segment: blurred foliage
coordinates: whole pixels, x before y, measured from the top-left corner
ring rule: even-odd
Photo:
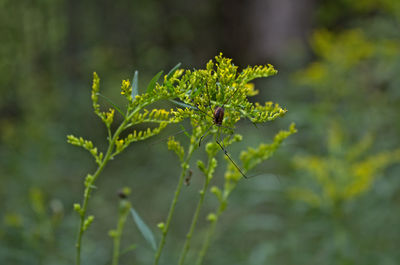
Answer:
[[[357,197],[368,192],[378,177],[382,175],[384,169],[394,163],[400,162],[400,148],[393,151],[384,151],[380,153],[367,156],[366,155],[374,140],[371,135],[366,135],[358,142],[345,148],[343,130],[335,123],[328,132],[328,156],[324,157],[313,155],[307,156],[302,154],[294,159],[295,169],[307,171],[312,179],[311,181],[306,178],[301,178],[307,185],[311,185],[312,189],[299,187],[288,189],[291,199],[304,201],[312,207],[329,208],[339,207],[344,203],[348,202]]]
[[[400,83],[400,80],[396,72],[399,66],[400,43],[399,39],[367,37],[367,33],[363,32],[359,27],[355,29],[349,29],[339,33],[333,33],[325,29],[319,30],[314,33],[312,40],[312,46],[318,58],[305,69],[297,74],[299,84],[307,86],[312,88],[320,104],[326,107],[331,107],[326,111],[335,111],[339,110],[342,113],[346,111],[353,111],[357,108],[363,107],[367,104],[378,104],[385,100],[389,100],[393,103],[398,101],[400,96],[396,89]],[[386,98],[387,93],[391,94],[394,97]],[[352,100],[352,104],[348,104],[350,99]],[[362,115],[365,113],[357,113]]]
[[[279,102],[290,110],[284,120],[295,121],[300,130],[276,155],[270,162],[260,165],[259,170],[270,175],[254,177],[236,189],[225,215],[220,218],[215,239],[206,258],[207,264],[399,264],[399,239],[400,167],[392,162],[399,147],[400,65],[400,2],[396,0],[325,0],[308,7],[313,18],[313,28],[305,31],[310,32],[309,52],[295,43],[296,58],[286,55],[279,56],[285,60],[273,62],[280,72],[272,83],[257,84],[261,96]],[[0,197],[2,209],[0,216],[0,264],[73,264],[76,219],[71,206],[82,194],[81,177],[92,168],[89,158],[65,143],[65,135],[72,132],[77,135],[91,136],[94,144],[105,136],[87,104],[90,84],[89,75],[96,69],[103,77],[105,96],[114,95],[119,80],[133,77],[133,68],[141,69],[141,89],[157,71],[170,69],[177,60],[196,68],[218,52],[229,48],[228,57],[240,58],[238,65],[248,64],[243,55],[249,39],[236,35],[238,24],[227,19],[232,7],[240,7],[241,19],[249,19],[253,14],[246,14],[240,1],[202,1],[190,2],[175,0],[167,2],[153,0],[123,1],[22,1],[0,0]],[[169,166],[175,158],[167,151],[166,141],[152,145],[137,143],[131,152],[126,152],[103,173],[113,177],[100,180],[92,203],[98,220],[88,234],[85,264],[103,264],[110,261],[112,246],[106,232],[114,227],[118,217],[116,191],[124,185],[132,188],[131,200],[144,219],[154,226],[166,215],[165,203],[174,187],[178,172]],[[182,196],[170,241],[180,241],[184,236],[200,183],[201,172],[194,171],[189,185]],[[272,136],[281,123],[275,122],[265,127],[239,126],[248,136],[246,141],[232,145],[231,154],[248,146],[257,146],[260,141]],[[147,264],[152,253],[139,239],[137,249],[123,256],[120,264]],[[340,207],[316,207],[300,198],[294,200],[290,191],[297,188],[313,192],[316,201],[328,206],[340,199]],[[327,196],[319,179],[325,175],[336,192],[334,197]],[[124,238],[137,238],[138,232],[127,219]],[[166,248],[166,260],[175,260],[182,246]],[[359,188],[350,198],[343,195],[355,182]],[[208,212],[217,206],[218,202],[211,199],[205,202]],[[201,238],[194,240],[192,248],[200,249]],[[246,21],[240,21],[240,26],[251,32]],[[176,133],[180,128],[172,128],[164,137]],[[212,180],[221,184],[223,171],[217,171],[221,177]],[[144,181],[132,183],[133,174]],[[118,104],[123,100],[109,96]]]
[[[314,57],[308,65],[295,73],[293,83],[308,100],[306,110],[296,114],[305,128],[300,128],[302,149],[295,156],[292,170],[287,174],[292,175],[286,185],[287,189],[283,192],[293,203],[283,202],[283,207],[288,207],[290,211],[277,211],[270,215],[284,223],[281,233],[266,231],[275,240],[263,242],[266,254],[260,258],[282,264],[397,264],[400,258],[396,250],[399,240],[392,236],[393,231],[399,231],[395,224],[400,221],[400,215],[395,212],[399,202],[399,182],[396,177],[399,173],[400,143],[398,138],[399,128],[398,120],[400,93],[400,81],[398,73],[400,69],[400,33],[397,29],[400,17],[399,1],[355,1],[326,1],[320,4],[317,14],[318,28],[313,32],[310,42]]]

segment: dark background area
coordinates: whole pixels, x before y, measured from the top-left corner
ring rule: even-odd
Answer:
[[[121,79],[131,79],[135,69],[140,71],[140,85],[145,86],[152,76],[161,70],[167,71],[181,61],[183,68],[204,68],[206,63],[221,52],[239,66],[271,63],[279,70],[279,75],[254,82],[260,93],[254,100],[276,102],[288,109],[288,114],[278,121],[256,128],[246,121],[240,122],[237,130],[245,139],[228,150],[236,160],[239,156],[238,150],[272,140],[273,135],[295,121],[299,132],[290,138],[272,158],[256,170],[266,174],[240,183],[219,225],[205,264],[379,264],[386,265],[399,264],[400,226],[399,108],[400,94],[400,4],[399,0],[333,1],[291,0],[215,1],[157,1],[153,0],[85,1],[52,0],[22,1],[0,0],[0,230],[0,264],[74,264],[78,217],[72,208],[73,203],[82,201],[83,177],[96,168],[88,153],[66,143],[66,134],[74,134],[92,140],[100,147],[105,147],[106,129],[92,112],[90,96],[92,74],[95,70],[101,77],[101,91],[119,104],[123,100],[120,94]],[[179,131],[179,127],[170,126],[162,135],[148,141],[135,143],[107,167],[99,179],[88,210],[96,219],[83,241],[84,264],[108,264],[111,256],[112,241],[107,234],[115,226],[118,208],[117,191],[126,185],[132,189],[130,201],[159,237],[156,224],[165,219],[180,170],[176,156],[167,150],[166,141],[157,141]],[[202,175],[195,170],[192,183],[182,194],[163,256],[163,264],[174,264],[186,233],[202,182]],[[129,219],[123,238],[124,247],[135,242],[138,246],[136,250],[122,257],[120,264],[152,264],[153,253]],[[206,225],[205,216],[216,204],[215,197],[209,196],[191,248],[198,249]],[[213,184],[222,184],[225,164],[218,168]]]

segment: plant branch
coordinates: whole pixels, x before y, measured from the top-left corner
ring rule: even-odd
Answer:
[[[120,203],[120,208],[118,220],[117,229],[115,230],[115,234],[113,234],[114,242],[113,254],[112,265],[118,265],[119,258],[120,254],[120,246],[121,238],[123,230],[127,217],[129,213],[130,205],[130,203],[123,199]]]
[[[196,141],[191,141],[186,158],[182,164],[182,169],[180,177],[176,188],[174,197],[171,204],[168,214],[165,226],[162,229],[162,237],[159,246],[155,255],[155,258],[154,265],[157,265],[161,256],[162,251],[166,241],[166,237],[168,233],[170,225],[174,212],[184,181],[187,171],[189,168],[189,161],[197,145]]]
[[[121,133],[126,127],[126,125],[135,113],[136,113],[142,108],[146,106],[144,103],[143,105],[139,106],[128,115],[130,116],[123,116],[127,118],[120,124],[120,125],[113,135],[111,140],[109,140],[109,145],[106,154],[93,175],[85,185],[86,187],[84,192],[84,196],[81,210],[80,211],[80,223],[78,232],[78,236],[76,244],[77,255],[76,258],[76,265],[80,265],[81,259],[81,247],[82,237],[85,231],[85,220],[89,198],[95,182],[102,171],[112,156],[115,145],[115,142],[118,138]]]
[[[219,218],[225,208],[225,203],[221,202],[219,206],[218,210],[213,219],[214,220],[209,220],[212,222],[209,227],[201,250],[199,253],[197,260],[196,265],[201,265],[206,254],[210,245],[211,240],[213,235],[214,235],[216,226]]]
[[[202,190],[200,190],[200,197],[195,211],[192,220],[191,225],[189,229],[189,232],[187,233],[185,243],[183,249],[182,249],[179,261],[179,265],[183,265],[185,260],[185,258],[190,248],[191,239],[197,223],[199,216],[201,208],[202,208],[206,192],[208,188],[210,181],[212,178],[212,171],[211,173],[210,171],[211,165],[211,161],[212,157],[209,157],[208,165],[207,169],[207,173],[205,177],[205,181]]]
[[[105,156],[95,172],[93,176],[90,181],[86,183],[86,187],[84,192],[84,196],[82,205],[82,209],[80,213],[80,223],[78,232],[78,236],[76,245],[77,253],[76,261],[76,265],[80,265],[81,258],[81,247],[82,237],[85,231],[84,228],[86,214],[88,202],[89,200],[90,194],[93,188],[93,184],[96,180],[110,159],[112,152],[114,148],[114,144],[119,135],[122,131],[124,126],[127,121],[125,120],[121,124],[117,130],[114,134],[110,142]]]

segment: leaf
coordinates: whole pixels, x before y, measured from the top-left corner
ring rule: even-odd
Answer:
[[[178,135],[182,133],[186,133],[184,134],[187,135],[190,139],[190,135],[187,132],[185,128],[182,126],[180,127],[183,129],[167,137],[165,137],[154,142],[149,145],[155,145],[161,142],[163,142],[168,139],[172,136],[174,136]]]
[[[196,107],[179,101],[177,101],[173,99],[169,99],[169,101],[173,102],[173,103],[178,105],[182,107],[196,110],[200,110]]]
[[[192,91],[191,97],[194,98],[198,96],[202,91],[202,89],[204,86],[201,88],[197,88],[193,93]]]
[[[103,98],[111,104],[124,118],[126,118],[123,112],[122,111],[112,100],[105,96],[99,93],[96,94]]]
[[[131,245],[127,247],[121,251],[120,256],[121,256],[136,249],[137,246],[134,244]]]
[[[181,131],[179,133],[183,132],[190,140],[190,136],[186,129],[184,128],[185,127],[180,124],[179,127],[180,125]]]
[[[175,72],[181,65],[181,63],[179,63],[173,67],[169,72],[167,75],[167,80],[170,79]]]
[[[147,87],[147,91],[145,92],[149,93],[152,92],[155,87],[156,83],[162,74],[163,72],[162,70],[159,72],[152,78]]]
[[[130,210],[132,215],[132,216],[138,228],[146,240],[151,246],[154,249],[152,250],[156,250],[156,244],[153,233],[151,231],[149,228],[134,209],[132,206]]]
[[[138,71],[135,71],[134,76],[132,82],[132,99],[135,99],[136,95],[140,94],[139,93],[138,80],[138,73],[139,75]]]

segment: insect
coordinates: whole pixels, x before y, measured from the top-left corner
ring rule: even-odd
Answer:
[[[213,114],[214,116],[214,125],[218,126],[218,130],[217,135],[216,142],[219,146],[226,156],[236,168],[242,175],[243,177],[247,179],[248,178],[230,156],[227,151],[225,147],[223,145],[223,139],[220,140],[222,141],[218,141],[218,139],[220,136],[220,129],[222,126],[222,124],[224,116],[224,107],[216,107]],[[201,140],[200,138],[199,145],[200,146],[202,138]]]
[[[240,168],[231,157],[223,144],[223,138],[221,138],[221,128],[226,128],[230,130],[232,130],[232,128],[226,127],[222,125],[223,123],[225,111],[225,106],[232,98],[236,93],[237,93],[238,89],[237,87],[235,90],[229,98],[225,100],[225,102],[221,105],[223,106],[216,106],[213,111],[213,116],[211,117],[213,120],[213,124],[207,128],[203,135],[200,138],[199,142],[199,146],[201,146],[201,143],[205,136],[209,133],[210,129],[214,126],[218,127],[216,138],[216,142],[221,149],[224,153],[224,154],[241,174],[244,178],[248,178],[244,172]],[[210,117],[210,116],[206,111],[202,110],[197,107],[196,109],[201,112]],[[209,102],[211,102],[211,95],[207,88],[207,91]],[[210,107],[211,109],[211,104]]]
[[[185,185],[188,186],[190,185],[191,178],[193,173],[192,170],[189,169],[188,172],[188,174],[185,179]]]

